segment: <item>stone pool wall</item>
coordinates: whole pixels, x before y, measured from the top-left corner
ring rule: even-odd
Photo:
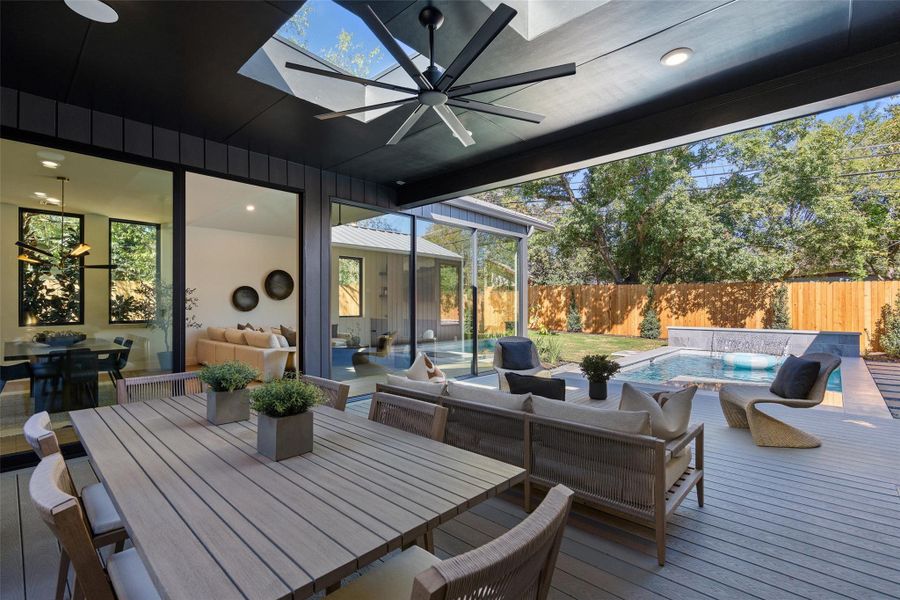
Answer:
[[[700,350],[723,352],[751,352],[780,355],[793,354],[798,355],[808,352],[826,352],[851,357],[860,355],[860,332],[841,332],[756,329],[693,327],[667,327],[669,347],[682,347]]]

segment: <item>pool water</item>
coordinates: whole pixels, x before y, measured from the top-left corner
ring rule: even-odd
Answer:
[[[614,379],[648,383],[662,383],[682,375],[724,380],[745,383],[767,384],[773,382],[778,365],[771,369],[741,369],[725,364],[721,358],[704,354],[689,354],[680,352],[671,356],[662,357],[653,361],[619,373]],[[838,392],[842,391],[840,369],[836,369],[828,379],[827,390]]]

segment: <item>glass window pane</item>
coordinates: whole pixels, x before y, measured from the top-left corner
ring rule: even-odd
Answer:
[[[517,290],[517,261],[518,241],[514,238],[483,232],[478,232],[477,244],[478,248],[477,268],[478,288],[478,301],[479,371],[486,371],[493,368],[493,351],[497,338],[516,334],[516,326],[518,297]]]
[[[109,323],[129,323],[146,322],[152,319],[157,308],[155,300],[159,286],[159,258],[160,228],[159,224],[135,222],[110,219],[109,226],[110,263],[118,267],[110,271],[110,288]]]
[[[339,317],[362,317],[362,284],[363,262],[362,258],[348,257],[339,257],[338,291],[339,295]]]

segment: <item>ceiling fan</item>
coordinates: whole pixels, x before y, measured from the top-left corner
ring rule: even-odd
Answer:
[[[18,255],[18,260],[26,263],[43,266],[47,266],[53,269],[63,269],[65,260],[76,259],[89,255],[91,246],[85,243],[81,242],[66,252],[64,247],[65,219],[65,183],[70,180],[62,175],[55,178],[61,183],[60,208],[60,257],[57,263],[52,262],[57,258],[51,252],[20,240],[15,241],[15,245],[23,250]],[[117,269],[117,265],[109,264],[87,265],[81,264],[78,269]],[[50,259],[41,258],[36,255],[44,255]]]
[[[575,62],[462,85],[455,83],[516,15],[517,11],[501,3],[446,69],[442,71],[434,62],[434,33],[443,24],[443,13],[433,6],[427,6],[419,13],[419,22],[429,30],[429,66],[421,73],[369,5],[364,6],[360,16],[379,41],[416,83],[418,89],[411,88],[287,62],[287,68],[314,74],[378,87],[413,95],[408,98],[341,111],[316,115],[320,119],[329,119],[382,108],[410,104],[419,104],[386,144],[391,145],[397,144],[429,109],[433,109],[464,146],[473,145],[475,141],[450,107],[463,109],[540,124],[545,116],[509,107],[482,102],[468,98],[469,95],[527,84],[576,74]]]

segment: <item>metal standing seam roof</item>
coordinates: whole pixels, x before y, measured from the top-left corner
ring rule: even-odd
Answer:
[[[334,246],[357,248],[363,250],[408,254],[410,250],[411,238],[410,234],[368,228],[351,225],[339,225],[331,228],[331,241]],[[420,237],[417,241],[417,255],[461,261],[462,256],[428,240]]]

